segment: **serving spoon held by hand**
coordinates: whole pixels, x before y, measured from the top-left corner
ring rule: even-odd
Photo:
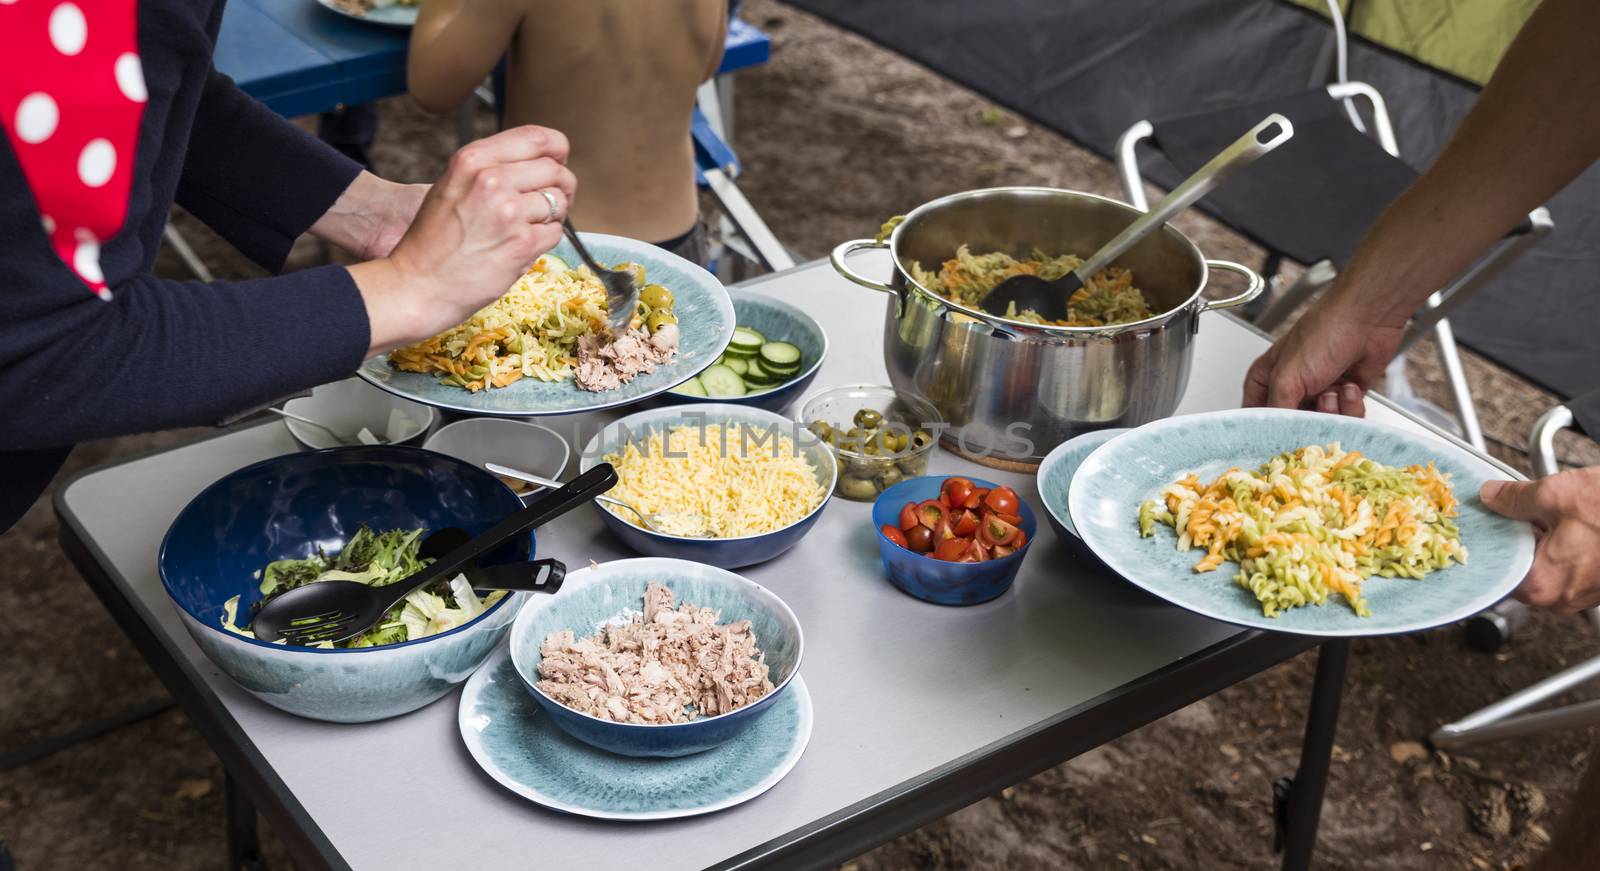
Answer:
[[[1048,280],[1025,274],[1012,276],[999,283],[978,304],[985,313],[1005,317],[1014,317],[1016,313],[1032,310],[1049,322],[1064,321],[1069,318],[1068,303],[1071,296],[1086,285],[1090,278],[1179,213],[1256,160],[1280,146],[1295,135],[1291,121],[1274,112],[1252,128],[1174,189],[1153,208],[1138,218],[1067,275]]]
[[[450,528],[425,538],[421,549],[424,556],[436,556],[434,563],[397,582],[380,587],[344,580],[317,581],[288,591],[267,602],[254,616],[250,628],[257,639],[269,642],[284,640],[293,645],[310,646],[326,642],[335,643],[359,636],[378,622],[390,609],[410,593],[472,567],[474,561],[515,536],[558,517],[607,490],[617,482],[615,468],[603,462],[554,492],[543,494],[531,504],[505,518],[483,533],[458,544],[464,533]],[[552,592],[551,582],[558,586],[566,568],[551,560],[472,570],[485,576],[486,586]],[[536,576],[540,567],[550,568],[542,582]]]

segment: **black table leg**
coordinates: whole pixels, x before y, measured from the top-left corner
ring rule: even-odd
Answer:
[[[257,812],[231,774],[225,772],[224,786],[227,821],[228,847],[228,867],[234,871],[266,871],[267,865],[261,856],[257,831]]]
[[[1287,871],[1305,871],[1309,868],[1314,848],[1336,731],[1340,704],[1351,647],[1349,639],[1335,639],[1324,643],[1320,649],[1299,767],[1293,777],[1281,778],[1274,786],[1280,848],[1284,850],[1283,868]]]

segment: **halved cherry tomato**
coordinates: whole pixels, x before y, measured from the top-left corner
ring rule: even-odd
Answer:
[[[992,513],[981,525],[980,535],[983,541],[990,545],[1006,546],[1012,545],[1020,531],[1015,525],[1009,523]]]
[[[904,532],[910,549],[918,553],[926,553],[932,549],[933,543],[933,531],[919,524]]]
[[[881,527],[882,534],[892,542],[903,548],[910,549],[908,541],[906,537],[901,530],[892,525],[886,524]]]
[[[962,510],[954,515],[952,522],[952,528],[955,535],[964,538],[971,537],[979,531],[979,519],[973,511]]]
[[[978,510],[982,504],[984,497],[990,492],[988,488],[974,487],[967,495],[962,503],[962,507],[971,510]]]
[[[1008,546],[996,546],[991,549],[992,558],[997,559],[1001,559],[1014,553],[1015,549]]]
[[[951,538],[941,542],[936,547],[933,553],[935,559],[954,562],[962,559],[970,548],[970,544],[967,540]]]
[[[1019,514],[1019,500],[1015,491],[1008,487],[1002,486],[996,488],[985,496],[984,505],[997,513],[1011,515]]]
[[[999,518],[1014,526],[1020,527],[1022,523],[1022,519],[1020,514],[1004,514],[986,510],[984,516],[991,516]]]
[[[898,521],[899,528],[903,531],[908,532],[912,529],[920,524],[920,520],[915,503],[909,502],[901,509]]]
[[[1026,533],[1022,530],[1018,529],[1016,540],[1012,544],[1013,547],[1019,550],[1027,544],[1028,540]]]
[[[955,538],[955,535],[948,520],[941,521],[939,525],[932,530],[932,539],[936,546],[938,543]]]
[[[973,488],[972,480],[962,477],[952,477],[945,480],[941,486],[941,494],[950,506],[962,506]]]
[[[971,561],[978,562],[987,561],[990,557],[989,549],[980,539],[975,538],[970,541],[967,553],[967,556],[971,557]]]
[[[937,500],[928,500],[919,504],[916,510],[920,523],[932,529],[937,529],[939,525],[947,519],[948,513],[947,507]]]

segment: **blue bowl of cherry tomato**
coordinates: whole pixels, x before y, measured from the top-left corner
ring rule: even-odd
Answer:
[[[885,572],[894,586],[919,599],[944,605],[971,605],[997,598],[1011,586],[1038,528],[1035,513],[1011,488],[980,479],[956,476],[924,476],[903,481],[885,490],[874,502],[872,515]]]

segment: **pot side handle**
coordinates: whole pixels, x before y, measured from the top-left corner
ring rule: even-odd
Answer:
[[[868,278],[852,270],[846,262],[848,256],[858,251],[872,249],[883,249],[888,247],[887,242],[879,242],[873,239],[857,239],[838,244],[831,253],[830,259],[834,268],[840,275],[858,285],[899,298],[899,293],[891,286]]]
[[[1249,281],[1246,289],[1237,295],[1219,300],[1204,301],[1200,309],[1201,312],[1233,308],[1250,302],[1261,294],[1266,284],[1265,279],[1254,270],[1241,264],[1230,261],[1209,259],[1205,261],[1208,270],[1218,270],[1236,273],[1245,277]]]

